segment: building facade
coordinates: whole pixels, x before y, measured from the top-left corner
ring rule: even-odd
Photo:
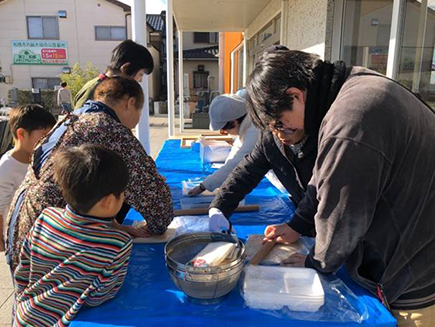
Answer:
[[[349,65],[364,66],[384,74],[400,82],[417,93],[430,104],[435,104],[435,1],[427,0],[307,0],[303,1],[291,0],[271,0],[249,24],[244,31],[245,42],[241,41],[235,56],[225,55],[225,61],[231,61],[236,70],[233,74],[225,74],[226,80],[230,79],[235,86],[232,92],[243,86],[245,82],[236,71],[243,70],[241,58],[246,44],[246,76],[251,72],[257,59],[269,45],[282,44],[291,49],[301,50],[318,54],[321,58],[332,61],[343,60]]]
[[[111,52],[121,41],[131,37],[131,12],[130,7],[118,1],[110,0],[0,0],[0,73],[5,77],[6,83],[0,83],[0,98],[7,98],[9,90],[13,87],[24,89],[38,88],[45,89],[51,89],[60,83],[59,75],[68,71],[76,62],[83,68],[89,61],[100,70],[104,71],[110,60]],[[158,91],[158,69],[149,79],[149,92],[151,99]],[[148,48],[153,56],[155,62],[160,62],[159,51],[149,42]],[[148,32],[152,34],[153,28],[148,25]]]

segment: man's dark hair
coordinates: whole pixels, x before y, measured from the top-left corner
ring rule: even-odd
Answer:
[[[148,50],[143,46],[131,40],[125,40],[118,45],[112,52],[112,56],[111,61],[107,69],[117,73],[121,73],[121,66],[127,63],[130,63],[125,72],[125,74],[133,78],[139,70],[144,69],[146,74],[151,74],[154,68],[154,64],[152,56]]]
[[[9,124],[11,132],[14,138],[17,138],[17,129],[22,128],[30,133],[36,130],[50,128],[56,124],[56,120],[54,116],[40,105],[36,104],[29,104],[13,108],[9,113]]]
[[[79,213],[84,214],[88,213],[93,206],[104,197],[113,194],[118,198],[126,188],[129,180],[129,175],[127,166],[121,157],[114,152],[100,145],[88,144],[71,148],[57,153],[55,158],[54,175],[56,181],[60,187],[65,200],[72,209]]]
[[[267,129],[268,125],[279,119],[282,113],[286,110],[292,110],[293,104],[293,97],[286,93],[287,89],[294,87],[304,91],[313,82],[314,78],[313,70],[318,63],[322,62],[317,55],[303,52],[283,49],[265,53],[260,57],[257,63],[247,82],[247,108],[253,122],[259,129]]]
[[[117,77],[112,78],[108,78],[104,80],[99,84],[95,90],[94,95],[94,100],[106,102],[116,103],[122,99],[126,96],[136,98],[136,108],[139,109],[143,108],[144,100],[144,96],[142,88],[140,84],[135,80],[131,78]]]
[[[66,82],[62,82],[61,84],[61,88],[62,86],[63,88],[67,86],[67,83]]]

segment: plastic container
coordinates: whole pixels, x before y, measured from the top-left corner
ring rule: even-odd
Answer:
[[[200,140],[200,158],[203,163],[224,162],[228,156],[231,150],[231,145],[225,141],[209,140]]]
[[[313,312],[318,310],[324,303],[324,291],[319,276],[315,270],[308,268],[275,267],[273,266],[256,266],[248,265],[245,269],[245,277],[243,285],[243,295],[247,306],[254,309],[279,310],[285,307],[293,311],[302,311]]]

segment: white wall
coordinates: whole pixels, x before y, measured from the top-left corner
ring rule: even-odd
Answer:
[[[248,27],[245,32],[246,39],[250,39],[257,33],[265,26],[276,16],[281,12],[281,4],[282,0],[271,0],[268,4],[260,13]]]
[[[283,6],[283,0],[271,0],[245,31],[245,36],[250,41],[256,34],[279,14],[281,14],[281,24],[283,24],[283,30],[284,34],[280,36],[280,43],[291,49],[305,51],[315,53],[321,56],[321,58],[325,58],[325,53],[327,52],[326,58],[329,59],[330,55],[330,41],[328,41],[328,49],[325,44],[332,28],[331,9],[331,0],[285,0],[285,6]],[[251,56],[248,63],[248,67],[253,68]],[[282,12],[282,7],[286,8],[286,13]]]
[[[302,1],[294,0],[289,0],[287,14],[286,44],[285,45],[292,49],[305,51],[315,53],[319,55],[323,58],[325,57],[325,43],[327,32],[328,1],[324,0],[306,0]]]

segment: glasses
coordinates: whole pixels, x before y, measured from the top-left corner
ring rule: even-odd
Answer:
[[[290,128],[285,128],[283,123],[279,120],[277,120],[273,123],[271,123],[268,125],[270,129],[277,131],[286,135],[292,135],[297,130]]]

